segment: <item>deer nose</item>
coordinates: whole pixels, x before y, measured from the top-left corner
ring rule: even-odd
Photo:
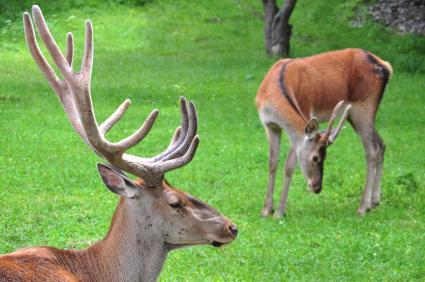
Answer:
[[[320,193],[322,189],[321,180],[321,179],[314,181],[310,180],[308,183],[309,189],[310,187],[310,191],[316,193],[316,194]]]
[[[237,226],[235,224],[231,224],[229,227],[229,230],[231,234],[235,237],[237,236],[238,232]]]

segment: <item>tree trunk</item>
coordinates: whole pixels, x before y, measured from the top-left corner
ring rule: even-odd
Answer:
[[[285,57],[289,55],[290,47],[290,38],[292,29],[292,25],[289,24],[289,20],[296,3],[296,0],[286,0],[284,4],[280,10],[276,4],[276,0],[263,0],[263,4],[265,12],[265,42],[266,48],[268,55],[273,56],[280,56]]]

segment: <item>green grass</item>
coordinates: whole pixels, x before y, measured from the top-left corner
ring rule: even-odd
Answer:
[[[278,281],[287,280],[310,281],[384,281],[423,280],[425,273],[425,194],[424,190],[425,148],[422,137],[425,105],[425,39],[407,35],[399,35],[369,21],[361,28],[353,28],[348,24],[361,1],[299,1],[293,15],[292,57],[304,56],[328,50],[350,47],[366,48],[393,64],[395,72],[382,102],[377,120],[377,128],[388,146],[384,168],[382,206],[362,219],[356,214],[365,179],[365,163],[362,146],[353,130],[347,126],[336,143],[328,152],[323,191],[319,196],[306,192],[306,184],[298,170],[289,193],[288,216],[280,220],[259,218],[267,184],[267,143],[253,103],[258,85],[274,60],[266,57],[263,45],[262,5],[258,0],[157,1],[142,6],[107,4],[78,5],[75,9],[48,10],[45,15],[56,39],[63,47],[67,30],[76,36],[77,61],[81,58],[84,19],[92,18],[95,30],[95,62],[92,87],[93,98],[99,120],[104,119],[128,96],[134,105],[110,136],[114,140],[130,134],[153,108],[160,108],[160,116],[151,134],[133,152],[143,155],[151,155],[164,149],[179,122],[178,97],[182,95],[194,100],[198,108],[201,143],[194,161],[189,166],[167,175],[170,182],[210,203],[238,224],[240,234],[237,240],[226,248],[196,247],[170,253],[160,279],[164,281]],[[25,246],[49,245],[61,248],[81,248],[104,237],[118,198],[104,188],[94,165],[99,160],[71,129],[55,96],[30,56],[24,43],[20,17],[18,16],[0,30],[0,254]],[[283,139],[281,156],[286,155],[287,139]],[[279,193],[282,180],[279,176],[277,186]]]

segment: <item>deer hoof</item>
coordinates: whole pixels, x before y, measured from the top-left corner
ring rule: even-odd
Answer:
[[[262,213],[261,211],[261,215],[262,217],[266,217],[270,215],[271,215],[272,211],[271,208],[263,208]]]
[[[370,206],[364,206],[360,207],[357,211],[358,215],[361,216],[365,216],[366,214],[371,208]]]
[[[370,209],[371,208],[372,209],[377,207],[381,204],[380,203],[379,201],[376,202],[372,201]]]
[[[284,215],[285,217],[285,212],[280,211],[276,211],[273,216],[273,218],[278,219],[283,217]]]

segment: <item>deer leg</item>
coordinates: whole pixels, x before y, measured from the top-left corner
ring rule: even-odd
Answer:
[[[385,149],[385,145],[382,139],[379,135],[375,129],[373,139],[374,145],[378,151],[377,162],[376,170],[373,189],[372,192],[371,202],[372,208],[373,208],[379,205],[380,201],[381,187],[381,181]]]
[[[382,140],[377,133],[373,126],[369,126],[366,130],[359,130],[358,132],[361,137],[365,149],[367,164],[367,177],[365,189],[363,195],[358,212],[361,215],[363,215],[372,208],[375,206],[372,203],[372,196],[374,190],[375,192],[375,196],[379,197],[380,188],[379,187],[380,183],[376,183],[376,180],[380,180],[382,169],[382,165],[384,148]]]
[[[269,171],[268,186],[265,203],[261,214],[264,217],[270,215],[272,211],[273,207],[273,195],[275,180],[276,172],[278,164],[279,157],[280,143],[281,133],[281,129],[273,127],[266,125],[266,132],[269,143]]]
[[[289,188],[292,178],[297,162],[296,154],[295,150],[292,146],[288,153],[288,155],[285,163],[284,174],[284,184],[282,190],[280,202],[278,210],[274,213],[274,218],[279,218],[286,214],[286,203],[289,190]]]
[[[359,215],[363,215],[368,211],[379,203],[380,189],[380,181],[382,173],[382,165],[385,146],[381,138],[374,128],[374,114],[377,109],[365,108],[363,105],[358,107],[354,106],[349,115],[350,119],[349,120],[352,125],[361,139],[363,144],[367,163],[367,175],[366,182],[362,198],[360,204],[360,206],[357,211]]]

